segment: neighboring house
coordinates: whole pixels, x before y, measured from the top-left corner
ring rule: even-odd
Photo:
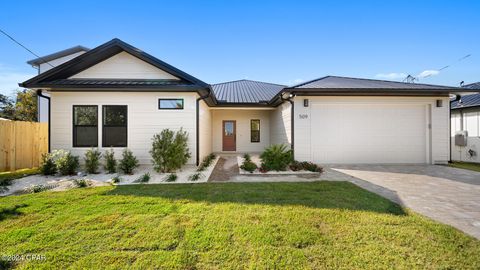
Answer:
[[[88,51],[89,49],[85,47],[81,46],[77,46],[70,48],[48,55],[28,61],[27,64],[38,70],[38,75],[50,69],[68,61]],[[48,103],[47,99],[39,96],[37,100],[39,105],[38,108],[38,122],[48,122]],[[45,95],[48,97],[48,94]]]
[[[460,90],[453,87],[329,76],[290,87],[257,81],[243,80],[210,85],[118,39],[113,40],[90,50],[19,85],[51,95],[50,141],[52,149],[67,149],[78,155],[83,155],[86,150],[92,147],[103,149],[114,147],[118,155],[123,148],[129,147],[142,163],[151,163],[150,151],[152,135],[167,128],[175,130],[182,128],[190,134],[188,144],[193,157],[188,162],[193,165],[211,152],[227,153],[260,152],[269,145],[282,143],[291,145],[296,159],[322,163],[415,163],[422,164],[445,163],[450,159],[449,139],[449,94]]]
[[[451,102],[451,114],[452,160],[459,161],[480,162],[480,93],[470,94],[459,97],[459,99]],[[455,142],[455,135],[466,131],[466,145],[457,145]],[[475,91],[480,92],[480,82],[478,82],[463,86],[465,90]]]

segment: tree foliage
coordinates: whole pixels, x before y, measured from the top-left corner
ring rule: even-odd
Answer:
[[[15,93],[15,98],[0,94],[0,117],[9,119],[13,120],[24,121],[37,121],[37,95],[35,91],[26,89],[24,90],[17,90]]]

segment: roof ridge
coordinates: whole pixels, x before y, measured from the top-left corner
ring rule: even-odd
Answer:
[[[388,80],[375,79],[365,78],[360,78],[344,76],[338,76],[335,75],[331,76],[325,76],[328,77],[332,77],[349,79],[360,80],[364,80],[381,82],[396,83],[414,85],[420,85],[438,87],[451,87],[456,88],[455,86],[437,85],[433,84],[417,83],[411,83],[403,82]]]
[[[244,79],[238,79],[240,80],[236,80],[224,82],[211,84],[212,86],[217,85],[232,83],[243,81],[255,82],[260,83],[274,85],[285,87],[288,87],[285,85],[275,83],[265,82],[256,80]]]
[[[333,77],[329,75],[328,75],[326,76],[325,76],[314,79],[304,82],[294,85],[287,87],[289,88],[293,88],[305,85],[306,84],[310,83],[324,79],[328,77]]]

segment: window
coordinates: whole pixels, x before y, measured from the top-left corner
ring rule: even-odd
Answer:
[[[165,109],[180,110],[184,108],[184,100],[182,99],[159,99],[158,106],[159,109]]]
[[[258,119],[252,119],[251,122],[251,142],[260,142],[260,120]]]
[[[98,147],[98,106],[86,105],[73,105],[73,147]]]
[[[127,106],[121,105],[104,105],[103,108],[103,138],[102,147],[127,147]]]

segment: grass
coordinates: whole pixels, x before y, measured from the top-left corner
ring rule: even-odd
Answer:
[[[37,168],[32,168],[30,169],[22,169],[10,172],[0,172],[0,181],[5,180],[12,180],[24,177],[30,175],[38,174],[39,173],[39,169]]]
[[[38,254],[47,256],[45,261],[23,261],[14,267],[28,269],[72,268],[185,269],[221,269],[264,268],[354,269],[389,268],[408,269],[480,269],[480,242],[452,228],[408,211],[385,199],[346,182],[312,182],[308,183],[222,183],[122,186],[76,189],[64,192],[48,192],[0,198],[0,256],[16,254]]]
[[[479,163],[463,162],[456,162],[458,161],[450,163],[449,162],[448,166],[458,168],[470,170],[480,172],[480,165]]]

